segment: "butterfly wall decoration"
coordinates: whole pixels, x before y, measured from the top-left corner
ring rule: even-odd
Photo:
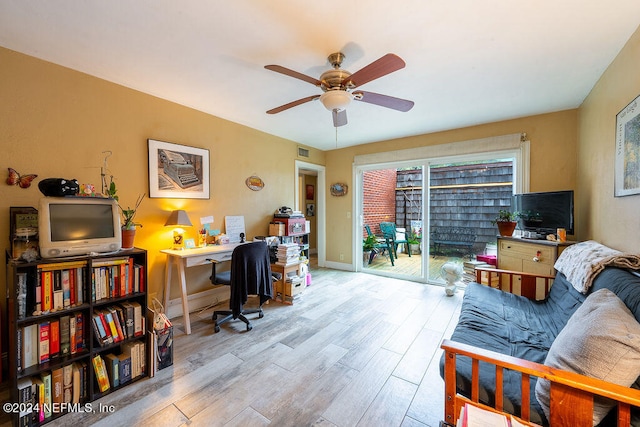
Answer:
[[[21,188],[25,189],[30,187],[32,182],[38,175],[34,174],[20,175],[14,168],[8,167],[9,175],[6,181],[7,185],[17,185]]]

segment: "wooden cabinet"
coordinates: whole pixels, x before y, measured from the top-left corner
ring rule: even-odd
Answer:
[[[565,242],[561,243],[544,240],[530,240],[508,237],[498,237],[498,255],[497,260],[499,269],[519,271],[535,274],[548,275],[555,275],[554,265],[557,258],[564,249],[575,242]]]
[[[67,412],[118,390],[147,375],[149,367],[147,359],[149,355],[144,319],[147,309],[146,281],[147,255],[145,250],[133,249],[109,255],[51,259],[28,262],[15,261],[7,252],[8,363],[11,403],[25,403],[22,408],[29,408],[38,403],[38,411],[13,412],[13,425],[41,425],[63,416]]]

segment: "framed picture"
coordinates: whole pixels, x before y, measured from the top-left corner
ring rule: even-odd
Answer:
[[[149,159],[149,196],[153,198],[181,198],[210,199],[209,172],[209,150],[149,139],[148,143]]]
[[[312,185],[308,184],[307,186],[306,184],[306,200],[313,200],[315,199],[314,194],[314,185]]]
[[[306,216],[309,217],[315,216],[315,204],[313,203],[307,203],[306,206]]]
[[[638,96],[620,112],[616,115],[616,139],[614,195],[617,197],[631,195],[640,193],[640,96]]]

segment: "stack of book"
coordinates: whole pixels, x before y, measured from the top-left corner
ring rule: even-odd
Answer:
[[[278,248],[276,254],[277,260],[276,264],[284,266],[288,266],[298,264],[300,261],[300,246],[296,243],[283,243],[278,245]]]
[[[465,283],[476,282],[476,268],[496,268],[495,266],[482,261],[473,260],[463,262],[463,280]],[[499,283],[499,274],[491,274],[491,284],[489,281],[487,273],[483,273],[481,283],[489,285],[492,287],[498,287]]]

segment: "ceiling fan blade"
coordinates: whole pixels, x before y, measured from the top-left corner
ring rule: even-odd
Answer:
[[[292,70],[278,65],[267,65],[263,68],[292,77],[299,79],[312,84],[319,87],[322,83],[320,81],[314,78],[298,72]]]
[[[291,108],[311,101],[319,98],[321,96],[319,95],[312,95],[283,105],[272,109],[267,111],[266,113],[269,114],[275,114],[286,110]]]
[[[394,54],[389,53],[354,73],[343,82],[348,87],[352,88],[364,85],[366,83],[396,71],[405,67],[405,63],[401,58]]]
[[[334,127],[338,127],[343,126],[347,124],[347,117],[346,110],[339,110],[335,109],[332,111],[333,121]]]
[[[404,112],[411,110],[414,105],[413,101],[398,98],[371,92],[357,91],[353,93],[355,101],[356,100]]]

